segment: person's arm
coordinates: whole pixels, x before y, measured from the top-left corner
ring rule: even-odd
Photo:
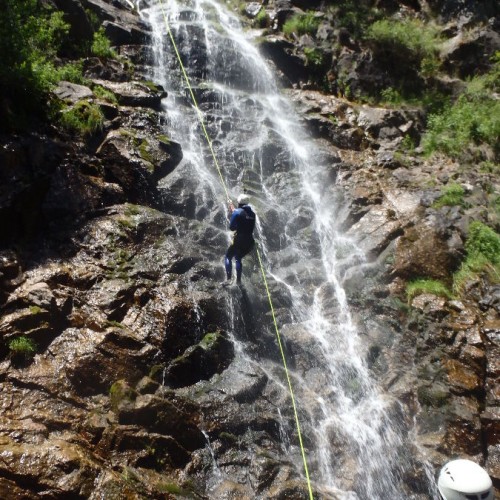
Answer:
[[[232,213],[230,220],[229,227],[230,230],[232,231],[236,231],[237,229],[237,220],[240,213],[241,209],[235,209]]]
[[[233,200],[228,199],[228,219],[230,219],[232,215],[235,210],[235,207],[233,202],[231,201]]]

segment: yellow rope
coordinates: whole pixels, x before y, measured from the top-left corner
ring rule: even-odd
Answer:
[[[261,258],[260,253],[257,246],[256,251],[261,271],[269,302],[278,343],[289,388],[298,436],[303,462],[305,472],[307,481],[310,499],[313,499],[312,491],[309,474],[302,437],[299,419],[295,401],[294,393],[287,365],[286,358],[282,344],[280,332],[278,326],[272,301],[263,264]]]
[[[302,457],[307,483],[310,500],[313,500],[313,494],[302,436],[292,383],[286,361],[286,358],[277,321],[264,267],[261,258],[258,247],[256,247],[256,251],[267,295],[275,329],[278,344],[281,355],[290,394]],[[200,110],[183,63],[170,27],[167,16],[165,12],[163,0],[159,0],[161,5],[163,18],[183,75],[187,85],[195,108],[210,150],[223,187],[228,200],[230,200],[229,194],[217,158],[213,149],[211,140],[206,129],[202,113]]]

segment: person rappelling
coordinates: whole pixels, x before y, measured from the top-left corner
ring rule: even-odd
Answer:
[[[237,199],[238,207],[236,208],[231,200],[229,200],[229,229],[235,233],[233,240],[226,252],[225,257],[225,263],[226,279],[221,285],[226,286],[232,283],[232,259],[235,258],[236,265],[236,283],[240,285],[242,274],[242,258],[248,254],[254,246],[255,242],[253,236],[253,232],[256,220],[256,216],[249,204],[249,196],[243,193],[239,195]]]

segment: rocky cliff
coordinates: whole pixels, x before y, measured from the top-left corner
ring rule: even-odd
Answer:
[[[61,9],[75,39],[90,37],[100,24],[116,55],[83,58],[84,82],[59,81],[49,98],[59,104],[59,116],[1,136],[0,252],[1,355],[0,498],[306,498],[307,492],[297,451],[284,452],[283,428],[295,440],[289,397],[281,388],[284,374],[273,363],[279,356],[256,263],[247,289],[221,292],[217,284],[223,277],[220,257],[227,243],[224,212],[216,200],[207,199],[196,176],[177,170],[184,156],[183,144],[170,139],[164,89],[151,79],[151,26],[128,1],[76,0],[47,2],[51,8]],[[494,66],[491,58],[500,48],[496,2],[324,2],[270,0],[232,5],[258,37],[258,43],[318,150],[327,151],[325,195],[338,200],[337,227],[367,256],[362,265],[351,267],[342,275],[342,283],[360,331],[367,364],[379,387],[400,402],[401,419],[415,437],[412,450],[437,470],[451,457],[469,457],[482,464],[500,489],[499,413],[500,289],[498,273],[498,148],[480,136],[459,154],[439,151],[424,155],[425,136],[433,108],[416,101],[430,89],[451,100],[466,91],[467,78],[489,74]],[[440,69],[429,73],[420,68],[425,56],[366,35],[370,26],[386,18],[435,23],[441,49],[430,62]],[[293,369],[321,381],[321,375],[312,371],[316,349],[291,325],[290,298],[277,280],[270,280]],[[278,140],[266,148],[262,162],[276,186],[289,190],[289,163]],[[402,481],[406,498],[432,498],[422,460],[408,458],[416,470],[406,470]],[[266,237],[279,265],[291,273],[293,265],[273,231],[273,207],[259,207],[262,220],[270,229]],[[464,268],[474,249],[471,227],[487,233],[492,252],[486,265]],[[77,112],[83,121],[96,111],[102,117],[97,127],[85,131],[61,125],[61,113]],[[195,92],[202,110],[216,121],[217,93],[198,87]],[[342,457],[343,489],[356,491],[359,476]],[[311,220],[304,214],[293,219],[292,229],[313,249],[306,230]],[[342,498],[319,483],[312,484],[317,498]],[[406,99],[404,103],[385,102],[389,89]],[[234,180],[240,175],[227,157],[223,163]],[[293,20],[307,19],[311,27],[290,26]],[[227,135],[232,123],[223,121],[218,133]],[[258,179],[247,178],[246,185],[258,192]],[[76,55],[59,53],[61,61],[73,60]],[[13,100],[0,108],[12,112],[16,104]],[[243,148],[234,148],[234,158],[243,158]],[[342,454],[342,439],[331,442]],[[429,288],[431,279],[443,288]]]

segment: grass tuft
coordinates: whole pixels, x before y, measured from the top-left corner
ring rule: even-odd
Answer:
[[[9,341],[8,345],[10,350],[13,355],[18,355],[23,356],[26,358],[32,358],[36,354],[37,350],[37,346],[35,342],[31,339],[27,337],[17,337]]]
[[[75,132],[84,137],[92,134],[103,128],[104,117],[100,107],[96,104],[90,103],[87,101],[83,100],[78,102],[73,106],[62,111],[60,118],[61,125],[67,130]]]
[[[408,283],[406,289],[408,303],[411,303],[412,299],[417,296],[426,293],[435,295],[451,299],[452,295],[448,288],[441,282],[437,280],[427,279],[418,279]]]
[[[283,28],[283,33],[289,36],[293,34],[299,36],[307,34],[314,36],[316,33],[319,26],[319,19],[315,15],[315,11],[311,11],[304,14],[295,14],[288,20],[284,23]]]

